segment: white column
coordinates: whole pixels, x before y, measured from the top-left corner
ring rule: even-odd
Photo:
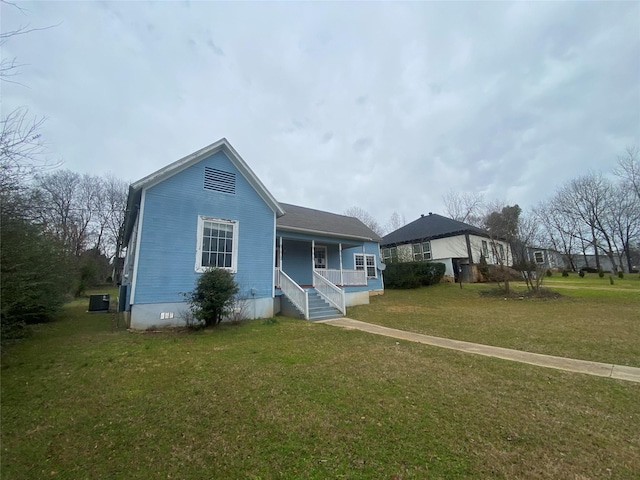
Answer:
[[[315,240],[312,240],[311,256],[312,274],[312,284],[315,288],[315,279],[313,275],[313,273],[315,270],[315,261],[314,257],[315,251]]]
[[[342,252],[342,245],[343,244],[339,243],[339,253],[340,273],[340,284],[343,285],[344,285],[343,276],[343,271]]]
[[[279,238],[279,267],[282,272],[283,270],[282,256],[283,254],[283,239],[281,235]]]

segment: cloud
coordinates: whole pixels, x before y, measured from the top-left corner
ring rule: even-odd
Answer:
[[[223,137],[227,137],[276,197],[284,201],[341,213],[347,205],[360,205],[384,224],[394,210],[410,220],[427,211],[442,212],[442,196],[451,189],[478,192],[529,207],[552,192],[556,186],[590,168],[610,170],[626,144],[640,144],[640,6],[636,3],[440,3],[191,3],[37,3],[28,4],[28,24],[60,26],[10,40],[3,51],[26,65],[19,80],[29,88],[3,84],[3,109],[27,104],[33,113],[49,118],[43,131],[54,155],[64,157],[66,168],[93,173],[112,171],[132,181]],[[3,29],[25,23],[24,15],[2,4]]]

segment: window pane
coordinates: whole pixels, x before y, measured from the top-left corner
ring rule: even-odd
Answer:
[[[414,255],[423,253],[422,252],[422,248],[421,244],[413,244],[413,251]]]
[[[425,242],[422,244],[423,248],[423,252],[430,252],[430,242]]]
[[[203,235],[206,236],[211,236],[211,223],[209,222],[205,222],[204,224]]]
[[[225,259],[224,267],[229,268],[232,266],[232,255],[230,254],[226,254],[224,255]]]
[[[202,266],[209,266],[209,254],[203,252],[202,255]]]
[[[226,240],[225,251],[225,252],[229,253],[232,252],[232,245],[233,241],[230,239],[228,240]]]
[[[203,240],[203,249],[202,247],[203,252],[207,252],[211,250],[210,246],[211,244],[211,239],[207,237],[206,236]]]

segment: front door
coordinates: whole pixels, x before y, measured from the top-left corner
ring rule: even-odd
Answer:
[[[327,246],[315,246],[314,251],[314,269],[327,269]]]

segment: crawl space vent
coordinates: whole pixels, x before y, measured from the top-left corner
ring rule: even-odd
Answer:
[[[226,172],[208,167],[205,167],[204,178],[204,188],[210,190],[231,194],[235,194],[236,184],[236,177],[235,173]]]

